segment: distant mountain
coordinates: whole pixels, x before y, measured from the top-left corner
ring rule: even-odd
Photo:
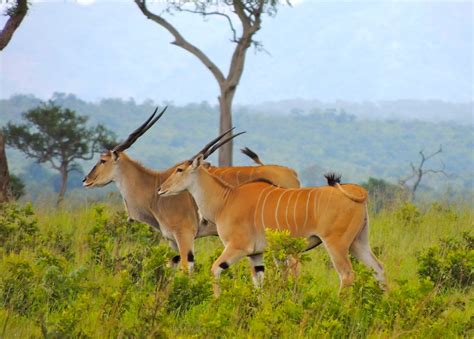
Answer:
[[[383,109],[373,108],[374,112],[399,115],[398,111],[389,109],[392,101],[404,98],[427,101],[473,102],[473,2],[399,1],[298,1],[294,7],[282,7],[275,18],[264,17],[263,27],[257,36],[269,53],[249,51],[245,70],[235,101],[241,104],[256,104],[298,98],[328,102],[382,102]],[[84,6],[71,2],[33,2],[29,14],[6,50],[0,53],[0,97],[5,98],[16,93],[32,93],[44,99],[50,97],[53,92],[75,93],[82,98],[89,100],[111,97],[140,100],[171,101],[179,104],[207,101],[216,104],[218,92],[216,84],[210,73],[192,55],[169,43],[173,40],[167,32],[143,16],[132,2],[102,2]],[[233,46],[229,41],[230,35],[225,22],[219,17],[204,22],[199,16],[181,13],[168,18],[187,38],[201,48],[226,72]],[[449,110],[433,102],[439,109],[430,113],[437,119]],[[399,113],[418,115],[418,107],[407,100],[404,105],[413,113]],[[151,9],[161,12],[160,1],[151,3]],[[466,112],[466,107],[461,104],[459,111]],[[348,104],[354,112],[360,108]]]

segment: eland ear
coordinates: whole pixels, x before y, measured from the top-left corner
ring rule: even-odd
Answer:
[[[204,155],[200,154],[193,160],[191,167],[193,168],[191,169],[195,169],[199,167],[203,162],[203,156]]]
[[[116,151],[112,151],[112,156],[114,161],[117,161],[119,158],[119,153]]]

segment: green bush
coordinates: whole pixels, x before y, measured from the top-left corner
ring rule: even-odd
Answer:
[[[10,186],[11,192],[15,200],[16,199],[17,200],[25,194],[25,185],[21,178],[11,173],[10,178]]]
[[[471,288],[474,281],[474,237],[467,232],[463,234],[461,239],[449,238],[441,240],[439,246],[432,246],[419,254],[417,258],[420,266],[418,270],[419,276],[430,280],[442,289],[453,288]]]
[[[22,207],[14,204],[2,204],[0,207],[0,246],[8,253],[13,252],[17,253],[24,249],[35,247],[39,240],[39,230],[37,224],[37,220],[34,215],[32,205],[28,204]]]
[[[395,213],[396,218],[399,223],[404,227],[417,227],[421,224],[422,220],[422,215],[415,204],[408,202],[404,202]]]

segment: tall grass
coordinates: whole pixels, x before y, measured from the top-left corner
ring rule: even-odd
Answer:
[[[422,337],[472,337],[474,313],[472,281],[474,272],[473,227],[473,211],[468,208],[456,208],[448,205],[434,204],[421,210],[412,204],[403,204],[391,210],[384,210],[370,217],[370,233],[372,246],[385,267],[390,287],[388,293],[381,290],[368,270],[354,261],[357,277],[354,286],[338,296],[338,277],[323,246],[304,254],[302,274],[297,278],[284,272],[285,268],[271,259],[298,248],[302,243],[280,234],[269,234],[272,244],[266,254],[266,274],[264,287],[257,290],[252,286],[249,263],[242,261],[224,273],[221,282],[223,294],[217,299],[212,297],[210,266],[223,248],[217,237],[196,240],[196,271],[190,276],[167,267],[168,261],[174,254],[147,225],[128,223],[119,206],[96,204],[59,210],[10,205],[3,206],[0,218],[0,337],[193,337]]]

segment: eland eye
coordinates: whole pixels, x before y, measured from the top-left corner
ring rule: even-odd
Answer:
[[[102,159],[101,159],[100,162],[102,164],[103,164],[107,161]]]
[[[178,168],[177,167],[176,172],[180,173],[178,172],[183,172],[183,169],[182,168]]]

